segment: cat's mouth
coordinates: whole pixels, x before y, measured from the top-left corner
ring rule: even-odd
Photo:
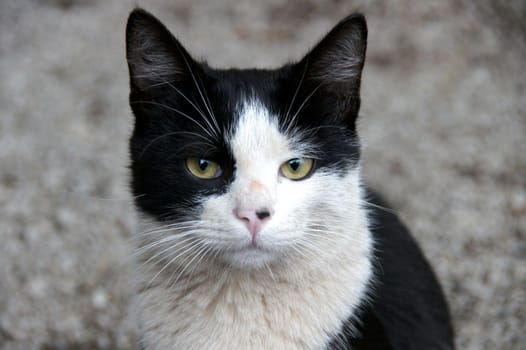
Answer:
[[[229,251],[233,253],[246,252],[250,252],[255,253],[259,252],[263,253],[266,252],[270,252],[270,250],[262,245],[261,243],[252,241],[250,243],[244,246],[240,247],[233,248],[233,249]]]

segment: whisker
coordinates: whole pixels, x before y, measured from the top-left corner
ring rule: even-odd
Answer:
[[[137,271],[154,260],[158,260],[156,262],[159,263],[166,259],[170,257],[170,255],[166,255],[162,258],[158,259],[157,258],[161,256],[167,252],[177,248],[177,247],[182,245],[182,247],[177,249],[176,252],[186,248],[188,242],[192,243],[194,241],[191,239],[187,239],[185,240],[178,241],[161,251],[155,254],[139,265],[136,269]]]
[[[348,235],[342,232],[326,230],[327,229],[321,229],[310,228],[306,229],[306,231],[307,235],[308,234],[312,233],[314,236],[326,238],[329,237],[339,237],[344,238],[348,237]]]
[[[210,248],[206,249],[200,253],[201,256],[197,262],[193,264],[193,268],[189,271],[188,277],[185,278],[186,282],[184,288],[183,286],[183,290],[188,290],[189,286],[189,285],[192,281],[192,276],[195,271],[196,271],[198,266],[200,266],[200,265],[204,258],[206,258],[211,248],[209,247]],[[179,283],[180,276],[172,283],[170,283],[170,285],[175,287],[177,283]]]
[[[307,61],[304,68],[302,75],[299,82],[297,86],[294,94],[287,111],[284,118],[284,125],[288,125],[288,118],[290,117],[290,113],[297,96],[297,95],[304,80],[308,66],[308,61]]]
[[[209,136],[213,139],[217,139],[217,135],[213,134],[206,128],[196,120],[187,114],[175,108],[159,102],[142,100],[139,100],[131,102],[131,104],[148,104],[157,106],[168,109],[169,110],[177,113],[183,116],[194,123],[198,126]],[[141,157],[144,152],[144,150],[141,154]],[[149,147],[150,143],[149,145],[146,147]],[[205,120],[206,122],[206,117]]]
[[[152,73],[151,75],[155,76],[156,78],[161,80],[161,83],[153,84],[148,87],[149,88],[163,85],[167,85],[175,91],[189,103],[203,118],[205,120],[207,119],[203,111],[197,106],[179,89],[174,85],[173,85],[172,81],[165,80],[162,76]],[[150,77],[150,74],[145,77]]]
[[[289,133],[293,130],[294,124],[298,115],[306,104],[322,85],[322,83],[319,83],[313,90],[304,100],[295,113],[290,120],[290,121],[285,129],[285,133]]]
[[[272,280],[275,281],[276,281],[276,279],[269,264],[266,261],[264,264],[265,269],[266,268],[270,275]]]
[[[298,254],[302,257],[307,260],[312,260],[318,257],[312,255],[312,251],[305,246],[300,242],[299,242],[295,245],[291,245],[291,248]]]
[[[209,110],[210,116],[214,124],[219,132],[220,132],[221,129],[217,121],[215,114],[214,114],[212,106],[207,93],[206,92],[206,88],[203,88],[204,94],[209,107]],[[199,82],[204,86],[200,76],[198,74]]]
[[[199,246],[200,242],[198,241],[199,242],[194,242],[189,245],[185,250],[179,253],[175,256],[158,271],[152,278],[147,285],[150,286],[153,281],[169,266],[178,259],[189,251],[190,251],[196,248],[196,246]]]
[[[193,234],[186,234],[181,236],[179,235],[171,235],[155,241],[148,244],[139,248],[134,252],[133,256],[137,257],[142,255],[151,250],[161,245],[175,241],[176,241],[175,245],[188,241],[196,238]],[[174,246],[170,246],[170,247],[160,252],[160,254],[167,250],[172,249],[170,248]]]
[[[181,222],[158,226],[155,227],[135,234],[136,237],[138,237],[159,233],[167,232],[171,230],[182,230],[191,228],[195,228],[201,222],[197,221],[193,221],[195,222]]]
[[[362,199],[362,204],[364,204],[367,206],[373,207],[384,211],[395,215],[398,215],[396,211],[390,208],[389,208],[379,205],[369,202],[366,200]]]
[[[192,68],[183,52],[181,52],[181,50],[178,46],[178,49],[181,55],[182,56],[186,66],[188,69],[192,77],[193,81],[206,108],[210,117],[213,118],[212,116],[213,114],[211,110],[207,104],[204,98],[203,93],[197,81],[194,73]],[[214,130],[207,118],[206,117],[205,120],[213,132]],[[219,128],[213,133],[218,137],[220,133],[220,132]],[[206,95],[206,90],[205,93]]]
[[[171,106],[169,106],[165,104],[153,101],[142,100],[139,100],[131,102],[131,104],[148,104],[157,106],[162,107],[177,113],[185,117],[193,122],[197,125],[206,133],[211,137],[214,138],[214,135],[213,135],[201,124],[193,118],[187,114]],[[161,137],[170,136],[174,134],[177,134],[177,132],[172,132],[174,133],[170,133],[163,135],[159,136]]]
[[[205,252],[209,250],[209,248],[204,242],[200,242],[200,245],[196,246],[197,250],[193,253],[193,257],[181,268],[179,273],[172,284],[171,280],[176,271],[174,271],[168,280],[168,284],[172,286],[174,286],[179,280],[187,269],[191,266],[195,259],[196,259],[201,256],[205,256],[207,254],[203,252]],[[197,263],[193,265],[192,273],[194,271],[197,265]]]

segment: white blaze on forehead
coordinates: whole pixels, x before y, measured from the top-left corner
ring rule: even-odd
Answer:
[[[283,162],[294,156],[290,149],[288,139],[279,130],[276,116],[271,115],[268,109],[263,106],[259,101],[253,100],[244,104],[241,109],[238,123],[233,131],[230,145],[236,162],[236,166],[238,173],[246,174],[252,177],[254,176],[267,174],[272,170],[277,175],[278,168],[274,169],[269,169],[274,165],[278,167]]]

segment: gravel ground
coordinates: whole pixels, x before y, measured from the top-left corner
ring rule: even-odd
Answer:
[[[368,59],[364,75],[361,135],[366,148],[364,162],[366,179],[386,196],[414,232],[437,271],[449,300],[456,327],[458,349],[525,350],[526,316],[526,9],[525,1],[479,1],[474,6],[458,0],[418,2],[410,1],[303,1],[193,1],[143,0],[138,3],[161,17],[196,57],[206,57],[213,66],[275,66],[299,57],[339,19],[356,8],[367,15],[370,30]],[[134,217],[127,186],[127,140],[133,123],[127,101],[127,70],[124,57],[124,30],[126,18],[136,1],[68,0],[1,0],[0,7],[0,349],[133,349],[137,340],[130,282],[133,273],[131,236],[134,229]]]

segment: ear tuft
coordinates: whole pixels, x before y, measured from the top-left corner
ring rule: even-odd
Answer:
[[[363,15],[359,14],[353,14],[343,20],[332,29],[306,57],[308,67],[308,76],[312,79],[320,81],[329,89],[351,88],[352,91],[358,92],[360,84],[361,74],[363,68],[365,57],[367,38],[367,30],[366,21]]]
[[[130,79],[132,86],[141,90],[145,90],[158,83],[182,79],[187,69],[187,64],[191,59],[189,55],[163,24],[156,18],[145,10],[139,8],[132,11],[128,19],[126,30],[126,53],[130,75]]]

